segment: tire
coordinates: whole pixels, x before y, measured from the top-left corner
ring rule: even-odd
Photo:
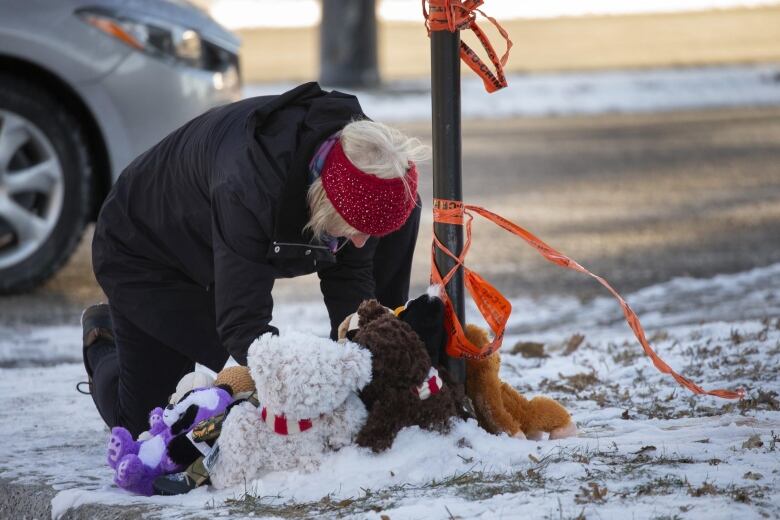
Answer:
[[[59,270],[72,254],[79,242],[88,218],[91,169],[82,128],[73,116],[50,92],[30,81],[0,73],[0,294],[20,293],[38,286]],[[45,174],[31,175],[35,166]]]

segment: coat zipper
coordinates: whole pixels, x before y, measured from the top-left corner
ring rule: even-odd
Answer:
[[[272,245],[279,246],[289,246],[302,247],[310,249],[322,249],[330,251],[330,249],[326,246],[322,246],[307,244],[294,243],[278,242],[274,241]]]

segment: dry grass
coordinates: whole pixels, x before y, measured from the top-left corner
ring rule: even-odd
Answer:
[[[546,20],[511,20],[504,23],[515,45],[507,68],[509,72],[598,69],[764,62],[780,60],[780,6],[751,9],[737,9],[679,13],[565,18]],[[243,40],[242,61],[244,80],[249,83],[287,80],[298,81],[316,79],[318,72],[318,28],[267,29],[263,28],[238,31]],[[380,65],[383,78],[387,80],[428,76],[430,68],[426,31],[421,23],[381,23],[380,28]],[[499,53],[503,53],[503,44],[492,27],[488,31]],[[475,40],[468,34],[465,40],[471,43]],[[490,23],[480,23],[486,30]]]
[[[476,464],[469,469],[417,485],[405,483],[374,490],[363,487],[359,495],[339,500],[327,495],[316,501],[304,502],[296,502],[285,500],[278,496],[260,496],[247,489],[241,496],[226,500],[225,505],[235,514],[266,515],[283,518],[311,519],[366,514],[370,512],[378,512],[395,507],[405,498],[432,496],[445,492],[470,500],[484,500],[503,493],[518,493],[544,489],[548,482],[543,475],[543,471],[552,459],[548,457],[536,462],[535,466],[527,470],[505,473],[495,473],[476,468]]]
[[[582,507],[578,514],[565,515],[559,498],[557,511],[543,517],[552,519],[571,518],[584,519],[586,506],[593,512],[602,504],[609,502],[629,505],[648,496],[680,496],[681,492],[692,499],[690,505],[679,506],[683,513],[695,508],[696,500],[720,497],[744,504],[756,504],[765,508],[770,506],[771,487],[762,481],[764,475],[748,472],[742,477],[743,482],[722,486],[706,481],[697,486],[690,483],[683,472],[698,465],[720,463],[680,456],[673,453],[657,453],[656,446],[646,446],[634,453],[621,453],[614,444],[610,447],[596,448],[576,447],[572,448],[556,447],[540,458],[528,455],[533,465],[527,469],[504,473],[496,473],[475,465],[466,470],[420,484],[405,483],[379,489],[364,489],[356,496],[339,500],[328,494],[319,500],[298,503],[275,496],[261,496],[249,490],[225,503],[232,514],[308,519],[321,518],[337,518],[383,512],[394,508],[411,499],[421,500],[446,494],[471,501],[487,500],[501,494],[523,494],[528,497],[573,495],[575,507]],[[546,474],[558,464],[577,465],[582,471],[571,470],[567,477],[552,477]],[[387,519],[393,515],[379,515]]]

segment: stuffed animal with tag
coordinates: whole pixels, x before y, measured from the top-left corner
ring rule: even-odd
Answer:
[[[341,343],[294,331],[287,331],[279,335],[265,334],[253,342],[248,351],[248,366],[256,388],[253,398],[232,407],[224,420],[208,469],[212,484],[218,488],[245,483],[264,471],[296,468],[308,472],[318,467],[324,454],[352,443],[366,419],[366,408],[356,394],[371,379],[371,352],[352,342]]]
[[[163,408],[154,408],[149,417],[150,429],[138,440],[134,440],[130,432],[121,426],[112,428],[107,449],[107,460],[109,465],[115,472],[114,481],[119,487],[135,493],[149,496],[154,494],[153,481],[159,476],[180,471],[186,466],[173,459],[169,450],[179,438],[184,440],[187,433],[195,424],[217,414],[222,413],[232,401],[230,393],[223,388],[215,387],[190,390],[175,403]]]
[[[182,468],[176,464],[168,457],[167,446],[173,436],[169,427],[163,422],[163,409],[158,407],[151,411],[149,418],[150,429],[144,433],[144,439],[134,440],[131,433],[123,427],[116,427],[112,428],[107,448],[107,462],[114,471],[114,481],[116,485],[131,492],[148,496],[153,494],[152,481],[159,475],[178,471]]]

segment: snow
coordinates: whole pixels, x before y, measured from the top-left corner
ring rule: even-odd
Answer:
[[[461,109],[463,118],[505,118],[519,116],[652,112],[691,109],[780,105],[780,64],[763,64],[671,69],[627,70],[569,73],[544,73],[508,76],[510,87],[491,94],[486,93],[481,81],[471,73],[463,72]],[[380,90],[346,90],[357,95],[365,113],[376,120],[387,121],[431,120],[430,82],[425,80],[394,81]],[[283,84],[257,84],[245,86],[245,97],[276,94],[294,87],[293,83]]]
[[[482,7],[487,14],[501,20],[520,18],[550,18],[566,16],[630,14],[688,11],[762,6],[778,4],[777,0],[644,0],[640,2],[627,2],[623,0],[549,0],[545,2],[520,2],[516,0],[487,0]],[[321,2],[314,0],[213,0],[210,7],[210,14],[220,23],[231,29],[255,27],[310,27],[319,24],[321,16]],[[387,21],[422,22],[421,3],[417,0],[383,0],[378,3],[377,11],[379,19]]]
[[[442,436],[414,428],[401,431],[392,449],[378,456],[353,446],[326,457],[320,470],[310,475],[295,471],[271,472],[241,488],[219,491],[204,487],[181,497],[136,497],[113,487],[105,456],[107,432],[89,398],[74,392],[74,384],[82,379],[79,327],[41,327],[28,331],[0,328],[0,357],[5,364],[22,355],[26,365],[0,369],[0,418],[13,427],[0,452],[0,477],[18,482],[47,483],[59,491],[51,504],[54,519],[80,504],[152,505],[158,518],[201,517],[205,509],[210,516],[237,518],[273,516],[371,518],[552,518],[594,517],[601,518],[755,518],[780,516],[780,466],[777,459],[780,422],[776,392],[780,391],[780,263],[747,272],[702,279],[680,278],[624,296],[638,313],[656,350],[669,364],[704,387],[746,388],[749,399],[741,403],[694,396],[654,369],[622,320],[618,304],[607,296],[586,302],[571,297],[513,298],[514,312],[502,352],[502,377],[527,395],[546,394],[560,400],[572,413],[582,433],[576,438],[537,442],[490,435],[471,422],[455,424],[450,435]],[[328,326],[324,307],[318,302],[278,305],[275,324],[326,334]],[[511,352],[519,340],[543,343],[546,357],[525,357]],[[585,336],[577,348],[571,338],[575,333]],[[472,306],[469,321],[477,321]]]

